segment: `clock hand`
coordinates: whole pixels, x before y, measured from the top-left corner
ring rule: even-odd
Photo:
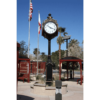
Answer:
[[[55,29],[47,25],[48,27],[55,30]]]
[[[55,29],[51,27],[47,25],[49,28],[53,29]]]

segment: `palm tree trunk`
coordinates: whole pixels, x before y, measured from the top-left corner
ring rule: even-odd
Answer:
[[[61,45],[59,43],[59,59],[61,59]],[[61,36],[61,33],[58,35]]]
[[[61,59],[61,45],[59,45],[59,59]]]
[[[61,31],[59,35],[60,37],[61,35]]]

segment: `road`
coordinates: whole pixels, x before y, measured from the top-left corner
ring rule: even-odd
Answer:
[[[80,71],[74,71],[74,74],[80,75]],[[53,73],[59,73],[59,71],[57,70],[53,70]],[[66,73],[66,69],[65,71],[62,71],[61,74],[62,74]],[[82,73],[83,74],[84,74],[83,70]],[[46,74],[46,72],[43,73]],[[31,74],[32,74],[32,73],[31,72]]]
[[[80,71],[74,71],[74,74],[80,74]],[[57,70],[53,70],[53,73],[59,73],[59,71]],[[63,71],[61,72],[62,74],[66,72],[67,71]],[[82,73],[83,73],[83,72],[82,71]]]

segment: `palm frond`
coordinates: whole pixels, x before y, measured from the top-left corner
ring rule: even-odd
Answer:
[[[61,36],[60,35],[57,39],[57,42],[60,46],[63,42],[64,43],[63,37]]]
[[[59,27],[58,29],[58,33],[59,31],[61,36],[61,33],[65,32],[65,28]]]
[[[63,35],[65,36],[69,33],[66,32],[64,32]]]

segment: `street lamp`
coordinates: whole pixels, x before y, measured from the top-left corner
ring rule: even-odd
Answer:
[[[71,36],[66,36],[66,34],[63,38],[63,40],[66,40],[66,57],[68,57],[68,38],[69,40]]]

